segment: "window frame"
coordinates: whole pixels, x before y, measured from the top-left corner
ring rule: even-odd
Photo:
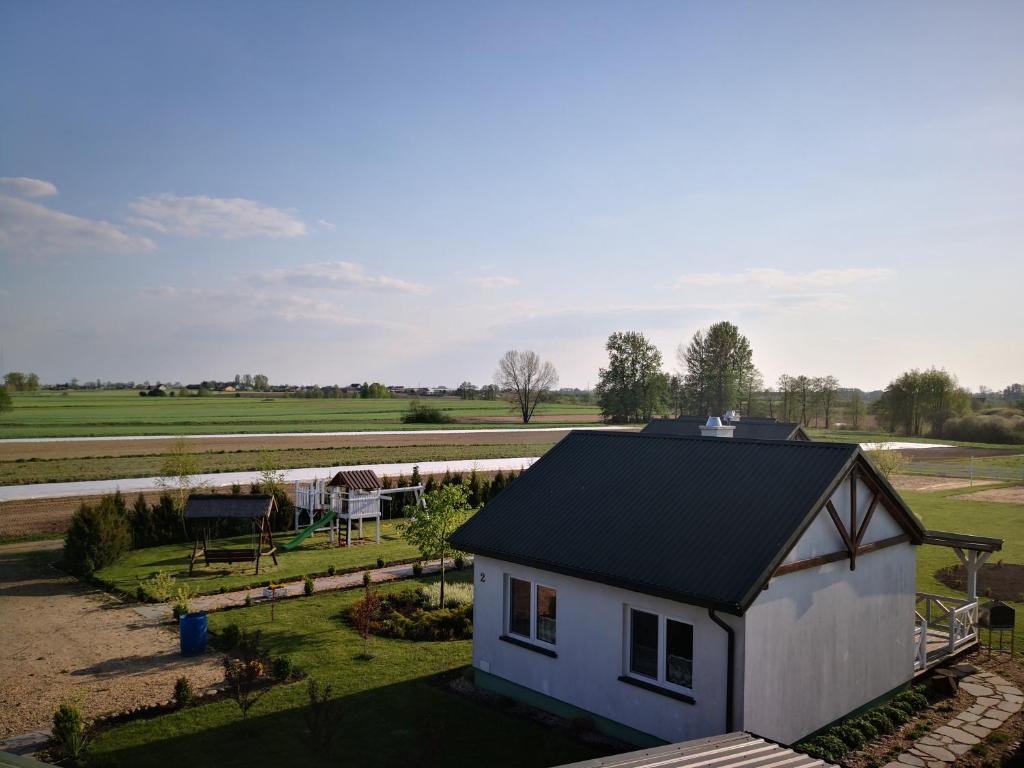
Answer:
[[[526,643],[547,650],[554,650],[557,646],[558,637],[557,622],[557,610],[558,588],[543,582],[506,573],[504,583],[503,631],[505,636],[519,643]],[[529,615],[529,635],[524,635],[512,629],[512,580],[525,583],[530,586]],[[538,607],[537,596],[540,588],[551,590],[554,594],[556,607],[555,630],[555,641],[551,642],[538,636],[537,632],[538,616]]]
[[[624,603],[623,610],[623,636],[622,673],[620,679],[626,678],[626,682],[636,682],[642,687],[658,688],[690,699],[694,694],[695,690],[693,686],[687,687],[671,682],[667,678],[667,622],[671,621],[691,627],[691,682],[693,676],[696,635],[696,626],[691,622],[652,609]],[[657,616],[657,677],[652,677],[632,670],[633,643],[633,611]]]

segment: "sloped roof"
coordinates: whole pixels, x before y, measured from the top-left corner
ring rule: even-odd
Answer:
[[[328,484],[330,486],[343,487],[354,490],[374,490],[382,488],[382,483],[376,474],[371,470],[344,470],[338,472]]]
[[[744,418],[738,421],[727,422],[723,420],[723,424],[735,427],[733,438],[740,438],[766,440],[811,440],[799,423],[781,422],[772,419]],[[689,436],[700,436],[700,428],[708,420],[704,417],[683,416],[675,419],[654,419],[641,431],[644,433]]]
[[[755,765],[759,768],[834,768],[830,764],[744,732],[734,732],[706,738],[693,740],[565,765],[560,768],[708,768],[748,768]]]
[[[635,432],[572,432],[453,534],[453,545],[462,550],[684,602],[742,614],[854,464],[875,481],[915,542],[920,542],[924,529],[854,444],[663,436]]]
[[[246,495],[193,494],[188,500],[185,508],[184,517],[190,519],[232,518],[255,519],[269,516],[275,507],[274,496],[264,494]]]

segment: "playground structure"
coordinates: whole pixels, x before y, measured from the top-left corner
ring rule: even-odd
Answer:
[[[276,509],[275,497],[268,495],[235,495],[193,494],[187,502],[184,514],[186,520],[194,521],[194,547],[190,559],[189,572],[191,576],[196,561],[202,556],[207,566],[213,562],[232,564],[236,562],[255,562],[255,573],[259,573],[260,558],[269,555],[277,566],[276,551],[271,530],[271,516]],[[224,519],[241,519],[250,521],[250,546],[246,548],[210,549],[211,527],[215,521]]]
[[[298,535],[281,548],[286,551],[293,549],[314,533],[327,531],[331,543],[341,546],[341,526],[345,525],[344,546],[351,546],[353,522],[358,525],[358,538],[363,539],[363,520],[375,520],[376,542],[380,543],[383,502],[392,502],[395,494],[413,493],[417,507],[421,504],[422,485],[385,489],[376,474],[369,470],[339,471],[331,480],[298,481],[295,486],[295,530]]]

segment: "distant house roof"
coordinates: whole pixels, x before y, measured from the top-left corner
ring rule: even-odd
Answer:
[[[830,764],[747,733],[735,732],[702,739],[698,739],[565,765],[560,768],[699,768],[709,766],[716,768],[748,768],[753,765],[759,768],[832,768]]]
[[[377,475],[371,470],[344,470],[338,472],[327,485],[333,487],[343,487],[354,490],[377,490],[383,487],[381,482]]]
[[[269,516],[276,507],[274,496],[261,494],[257,495],[194,494],[188,498],[184,514],[185,519],[202,519],[225,518],[256,519]]]
[[[863,477],[879,488],[886,508],[897,518],[915,543],[921,543],[924,529],[891,487],[868,462],[855,444],[662,436],[637,432],[572,432],[453,534],[452,542],[458,549],[684,602],[740,614],[745,611],[848,472],[857,464]]]
[[[780,422],[774,419],[750,418],[743,418],[737,421],[727,421],[723,419],[723,424],[734,426],[733,437],[764,440],[810,440],[810,438],[798,423]],[[645,433],[690,436],[700,435],[699,428],[707,422],[706,417],[685,416],[674,419],[654,419],[641,431]]]

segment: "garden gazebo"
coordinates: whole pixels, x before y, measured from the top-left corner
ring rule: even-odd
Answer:
[[[277,565],[276,550],[271,533],[271,517],[276,508],[275,498],[270,495],[235,495],[195,494],[189,498],[184,513],[185,520],[194,521],[193,529],[194,545],[190,561],[190,575],[197,560],[202,556],[207,566],[212,562],[254,562],[257,575],[261,556],[270,556]],[[222,519],[240,519],[250,521],[250,546],[246,548],[211,549],[210,544],[211,527],[214,522]]]

